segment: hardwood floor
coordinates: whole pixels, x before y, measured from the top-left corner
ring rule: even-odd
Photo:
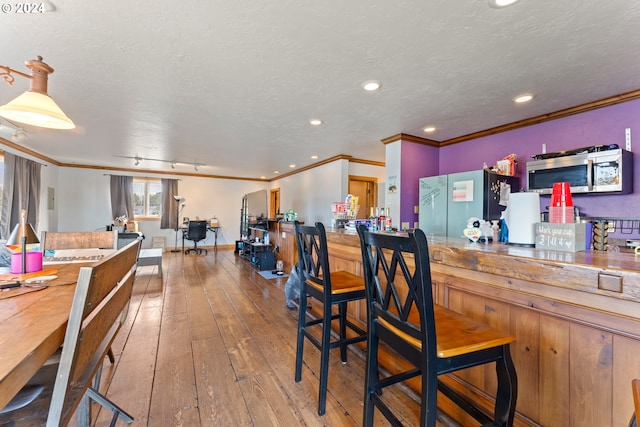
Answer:
[[[340,364],[338,353],[332,353],[326,416],[317,416],[319,352],[311,345],[305,345],[305,359],[302,382],[294,382],[295,339],[297,311],[286,309],[284,293],[286,278],[266,280],[246,261],[237,257],[231,250],[212,250],[202,256],[165,252],[163,259],[164,275],[160,280],[155,266],[139,267],[126,325],[121,331],[113,348],[116,356],[115,365],[105,362],[101,387],[106,395],[134,417],[134,425],[169,426],[362,426],[362,404],[364,360],[351,351],[347,365]],[[401,391],[387,394],[397,402],[407,425],[417,425],[419,405]],[[109,425],[109,414],[95,405],[95,426]],[[388,426],[380,413],[376,413],[377,426]]]

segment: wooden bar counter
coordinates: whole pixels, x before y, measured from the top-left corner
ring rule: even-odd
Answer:
[[[563,252],[510,246],[499,243],[472,243],[464,239],[435,238],[430,244],[434,298],[440,304],[512,334],[518,338],[511,348],[518,375],[518,396],[516,425],[569,426],[627,426],[634,409],[630,381],[640,376],[640,255],[614,252]],[[493,408],[491,397],[496,387],[494,368],[490,367],[469,369],[456,376],[447,376],[444,381],[471,396],[481,408]],[[361,274],[361,258],[358,235],[340,230],[329,230],[328,237],[331,268]],[[439,406],[465,425],[474,425],[457,408],[443,398],[439,399]],[[361,304],[349,306],[350,316],[364,325],[366,321],[366,306]],[[385,367],[394,372],[402,361],[391,353],[385,353]]]
[[[270,240],[276,249],[276,259],[283,261],[283,270],[289,273],[297,261],[297,249],[295,239],[295,233],[294,222],[284,221],[269,221],[269,234]]]

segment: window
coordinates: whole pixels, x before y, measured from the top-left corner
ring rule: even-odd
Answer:
[[[134,178],[133,182],[134,212],[135,218],[145,217],[156,218],[160,218],[162,211],[162,187],[160,179],[152,179]]]

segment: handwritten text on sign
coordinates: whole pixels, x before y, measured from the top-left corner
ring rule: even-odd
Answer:
[[[585,225],[577,223],[573,224],[537,223],[536,226],[536,248],[540,248],[567,251],[580,251],[585,250]]]

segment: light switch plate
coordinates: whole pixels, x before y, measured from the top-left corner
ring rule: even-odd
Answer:
[[[631,130],[630,128],[626,128],[625,131],[625,142],[626,146],[625,146],[627,151],[632,151],[631,148]]]

